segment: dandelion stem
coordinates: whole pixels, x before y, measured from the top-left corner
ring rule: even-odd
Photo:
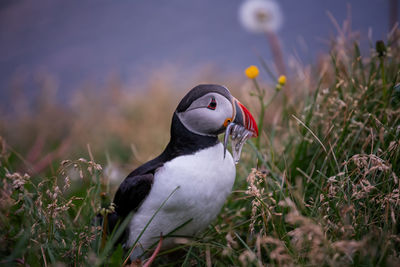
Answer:
[[[284,64],[283,55],[279,39],[276,33],[271,31],[266,31],[266,36],[271,48],[271,50],[273,57],[278,73],[282,74],[286,74],[285,66]]]
[[[265,109],[264,99],[265,91],[262,89],[260,87],[256,79],[253,79],[253,81],[258,93],[257,97],[258,97],[260,105],[260,114],[258,124],[259,131],[259,135],[256,140],[256,146],[257,150],[260,150],[260,141],[262,134],[263,125]]]
[[[260,114],[258,123],[258,127],[260,131],[259,135],[256,140],[256,146],[257,150],[260,150],[261,144],[261,138],[264,120],[265,112],[266,108],[270,105],[277,95],[279,91],[275,91],[274,95],[266,102],[264,102],[265,92],[265,90],[260,88],[260,87],[256,79],[253,79],[254,84],[256,88],[258,94],[257,95],[260,105]]]
[[[260,56],[259,57],[259,58],[261,65],[273,81],[277,80],[277,78],[275,74],[273,72],[269,67],[265,60]]]
[[[280,92],[276,91],[275,91],[274,95],[269,99],[269,101],[264,104],[265,108],[266,108],[271,104],[278,94]]]

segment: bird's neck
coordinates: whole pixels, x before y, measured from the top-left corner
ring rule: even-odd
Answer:
[[[186,129],[176,114],[175,112],[172,119],[171,130],[171,139],[164,152],[170,155],[178,156],[181,155],[192,154],[202,149],[213,146],[219,142],[219,141],[217,136],[203,136],[192,132]]]

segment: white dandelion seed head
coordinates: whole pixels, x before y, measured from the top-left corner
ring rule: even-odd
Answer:
[[[239,9],[239,17],[240,21],[245,29],[251,32],[257,33],[270,32],[277,32],[282,25],[283,21],[283,17],[279,5],[273,0],[247,0],[242,3]]]

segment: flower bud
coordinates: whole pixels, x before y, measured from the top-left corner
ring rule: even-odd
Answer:
[[[384,43],[384,41],[380,40],[379,39],[376,43],[376,52],[377,52],[379,57],[384,57],[386,54],[386,47]]]

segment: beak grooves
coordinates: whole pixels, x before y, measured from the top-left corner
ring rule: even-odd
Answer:
[[[253,132],[253,136],[251,137],[257,137],[258,135],[258,128],[254,118],[248,109],[237,100],[236,101],[242,112],[243,118],[243,126],[250,131]]]

